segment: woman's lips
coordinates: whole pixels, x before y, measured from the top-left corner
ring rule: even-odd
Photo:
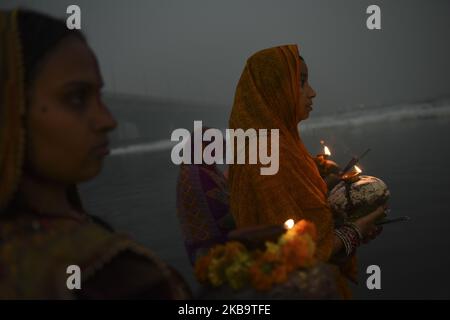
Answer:
[[[109,144],[110,143],[106,142],[94,148],[96,155],[103,157],[106,156],[110,154]]]

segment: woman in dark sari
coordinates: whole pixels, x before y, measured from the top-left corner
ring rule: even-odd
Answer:
[[[84,210],[75,185],[93,178],[99,173],[108,150],[107,134],[117,125],[101,98],[102,79],[96,57],[80,32],[68,30],[63,21],[30,11],[15,10],[0,13],[0,299],[45,299],[49,298],[108,299],[146,298],[153,299],[182,299],[190,297],[190,291],[178,273],[145,248],[124,234],[116,233]],[[77,264],[81,271],[81,289],[71,291],[67,285],[67,267]]]

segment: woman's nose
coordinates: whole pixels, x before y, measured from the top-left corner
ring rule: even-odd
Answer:
[[[309,94],[310,98],[312,98],[316,97],[316,93],[314,89],[310,86],[310,96]]]
[[[102,103],[101,102],[98,109],[98,113],[96,119],[96,126],[95,126],[98,131],[110,131],[114,130],[117,126],[117,122],[114,117],[111,113],[107,106]]]

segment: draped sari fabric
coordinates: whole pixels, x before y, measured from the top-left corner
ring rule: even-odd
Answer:
[[[203,163],[195,165],[192,160],[192,164],[181,164],[177,185],[177,213],[184,239],[184,244],[191,264],[194,264],[197,257],[206,252],[211,246],[227,241],[227,235],[235,226],[233,219],[229,211],[229,193],[226,178],[215,164],[210,165]],[[190,147],[194,150],[192,139]],[[206,147],[207,143],[203,143],[202,148]],[[203,132],[208,129],[204,128]]]
[[[25,98],[23,84],[23,64],[21,58],[21,48],[17,23],[17,11],[9,12],[4,12],[0,11],[0,212],[4,209],[12,198],[18,186],[20,180],[24,150],[25,139],[24,135],[23,120],[25,109]]]

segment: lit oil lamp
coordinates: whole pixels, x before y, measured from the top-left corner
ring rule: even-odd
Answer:
[[[329,156],[331,156],[331,153],[328,147],[326,146],[324,146],[324,158],[327,159],[328,159]]]
[[[324,146],[323,151],[323,153],[317,155],[317,157],[319,160],[320,164],[325,163],[331,155],[330,149],[326,146]]]
[[[319,169],[320,174],[323,178],[331,174],[331,173],[338,174],[339,172],[339,167],[336,162],[328,159],[331,157],[331,152],[329,148],[325,145],[324,145],[323,149],[323,153],[317,155],[315,159],[315,161]]]
[[[353,168],[354,170],[349,172],[342,175],[341,179],[348,183],[352,183],[357,181],[360,179],[360,175],[362,172],[362,170],[356,165],[355,164]]]
[[[287,230],[292,229],[294,227],[295,223],[296,222],[292,219],[288,219],[284,224],[284,228]]]

